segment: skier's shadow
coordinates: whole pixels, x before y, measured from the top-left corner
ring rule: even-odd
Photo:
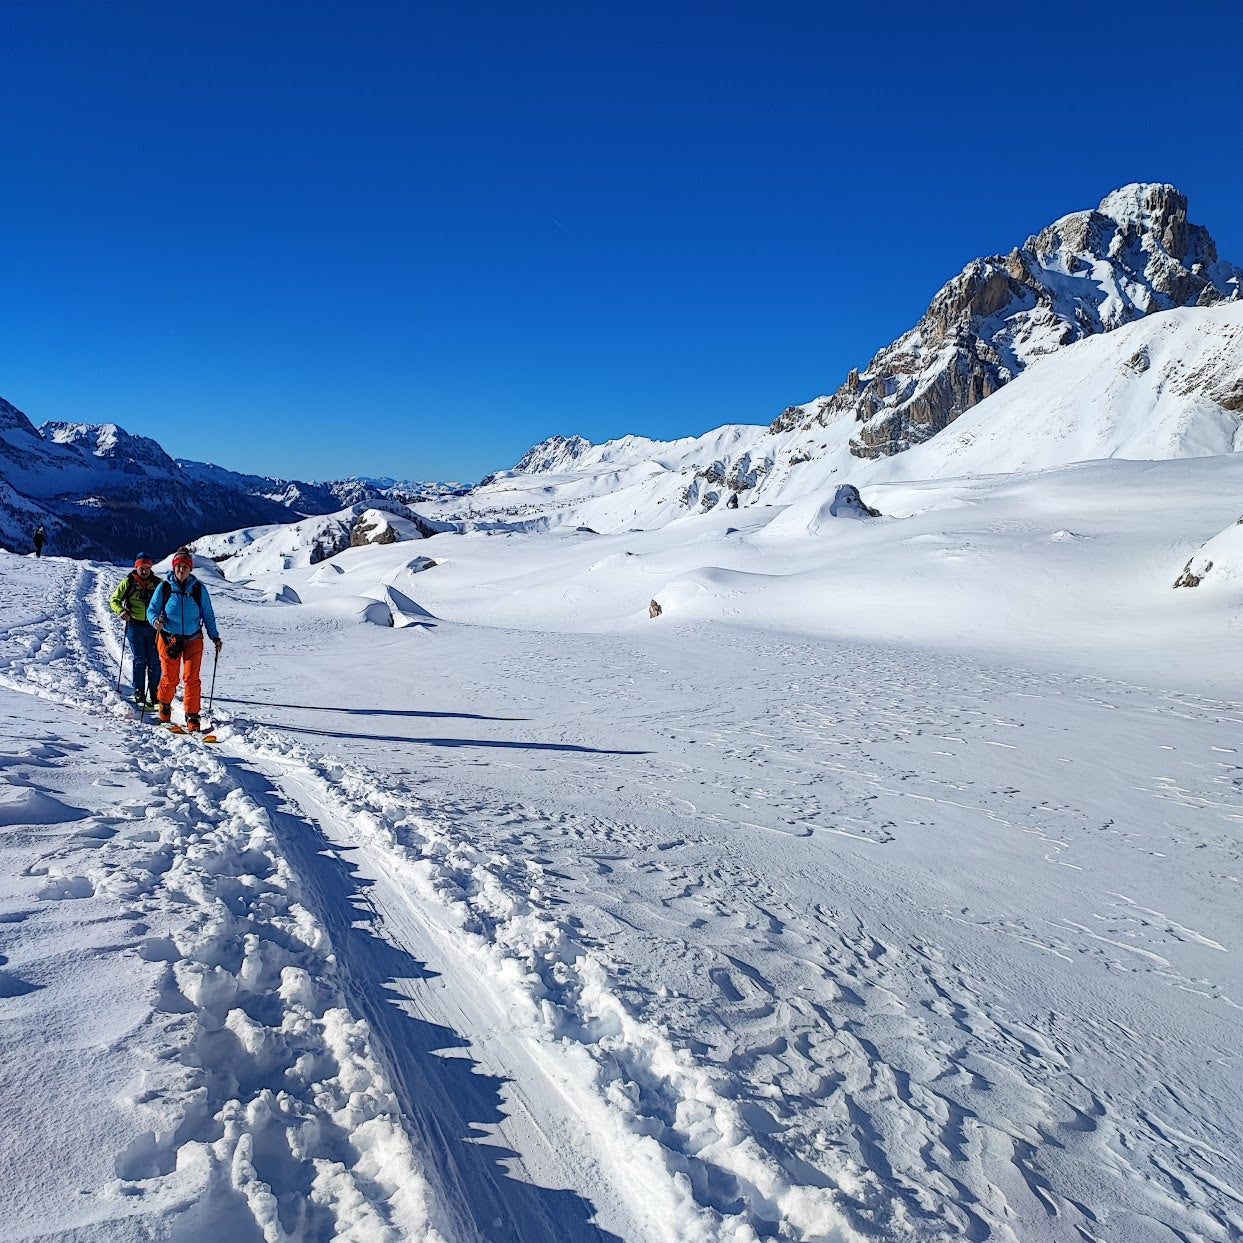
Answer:
[[[423,718],[446,718],[472,720],[525,721],[530,718],[492,716],[468,713],[378,708],[349,708],[304,704],[290,704],[217,696],[214,702],[260,707],[267,707],[305,711],[340,713],[344,715],[383,716]]]
[[[603,749],[574,744],[493,739],[439,737],[424,737],[409,735],[383,735],[364,733],[355,733],[260,721],[238,717],[233,719],[236,725],[256,725],[286,733],[300,734],[345,739],[450,748],[474,747],[621,756],[651,754],[647,751]]]
[[[416,1156],[433,1164],[435,1179],[474,1216],[475,1238],[513,1243],[623,1243],[619,1237],[592,1224],[595,1206],[575,1192],[539,1186],[510,1177],[505,1163],[521,1155],[495,1141],[489,1129],[506,1117],[501,1090],[506,1080],[481,1071],[474,1060],[456,1051],[470,1049],[471,1041],[449,1027],[418,1017],[411,1011],[419,990],[410,983],[434,979],[439,973],[375,932],[377,919],[364,878],[344,856],[357,850],[328,840],[319,824],[299,813],[265,775],[239,763],[233,769],[252,798],[266,810],[275,833],[303,885],[304,899],[327,930],[341,970],[340,984],[352,1011],[367,1020],[374,1034],[373,1050],[387,1073],[416,1146]]]

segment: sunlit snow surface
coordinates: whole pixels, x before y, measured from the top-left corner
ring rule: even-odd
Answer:
[[[354,550],[318,565],[248,562],[245,583],[209,578],[226,645],[215,678],[216,749],[139,724],[115,699],[120,633],[105,604],[120,571],[88,564],[0,555],[0,1095],[0,1235],[7,1239],[1006,1240],[1229,1240],[1243,1230],[1240,923],[1243,813],[1243,582],[1235,524],[1243,509],[1243,457],[1107,463],[975,480],[879,483],[864,493],[885,519],[832,519],[827,496],[684,519],[645,533],[461,534]],[[1195,557],[1215,564],[1196,589],[1171,587]]]

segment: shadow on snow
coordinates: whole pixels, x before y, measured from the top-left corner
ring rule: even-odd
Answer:
[[[329,840],[317,823],[290,809],[288,798],[264,775],[239,762],[230,765],[248,792],[268,812],[273,829],[304,887],[306,900],[329,933],[351,1009],[367,1020],[374,1034],[374,1053],[383,1065],[402,1107],[403,1120],[419,1142],[416,1148],[433,1162],[438,1184],[457,1190],[456,1199],[472,1216],[465,1233],[495,1243],[621,1243],[619,1237],[592,1225],[593,1204],[575,1192],[538,1186],[511,1178],[503,1163],[519,1154],[494,1142],[484,1128],[503,1120],[502,1078],[477,1071],[477,1063],[458,1052],[471,1043],[452,1029],[414,1016],[396,981],[429,980],[438,974],[404,950],[375,934],[367,884],[343,854],[351,851]]]
[[[530,718],[489,716],[480,714],[380,708],[350,708],[303,704],[288,704],[221,696],[217,696],[215,702],[261,707],[268,707],[306,711],[332,712],[347,715],[409,717],[416,718],[509,721],[526,721]]]
[[[528,741],[502,740],[354,733],[254,720],[237,717],[233,723],[240,725],[257,726],[290,733],[356,740],[414,744],[437,747],[453,748],[476,747],[620,756],[652,754],[648,751],[603,749],[571,744]]]

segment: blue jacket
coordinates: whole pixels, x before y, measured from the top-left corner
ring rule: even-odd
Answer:
[[[199,583],[201,605],[194,599],[193,588],[198,581],[192,573],[183,588],[176,582],[174,574],[170,572],[165,580],[160,582],[152,596],[147,611],[147,620],[152,623],[163,616],[165,633],[193,637],[205,626],[211,639],[216,640],[219,636],[211,600],[206,587]]]

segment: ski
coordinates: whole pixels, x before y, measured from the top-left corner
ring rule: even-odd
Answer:
[[[168,732],[178,735],[197,736],[204,744],[216,744],[220,741],[214,732],[204,732],[187,730],[183,725],[171,724],[167,726]]]

